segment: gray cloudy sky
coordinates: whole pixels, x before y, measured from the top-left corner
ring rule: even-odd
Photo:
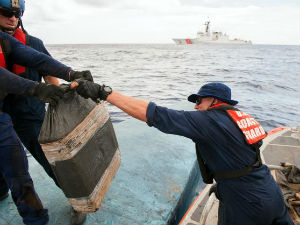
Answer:
[[[226,32],[232,38],[240,38],[252,41],[256,44],[300,44],[300,0],[294,0],[171,0],[48,0],[26,0],[26,9],[23,19],[25,27],[29,33],[41,38],[46,44],[81,43],[172,43],[172,38],[190,38],[195,37],[197,31],[205,29],[203,25],[209,16],[213,30]]]

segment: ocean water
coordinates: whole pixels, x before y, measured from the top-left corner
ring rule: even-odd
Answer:
[[[180,46],[169,44],[159,45],[155,44],[93,44],[89,45],[51,45],[47,47],[52,56],[76,70],[83,70],[90,69],[97,83],[109,85],[115,90],[127,95],[154,102],[159,105],[166,106],[180,104],[187,101],[187,96],[198,91],[203,84],[210,82],[223,82],[232,88],[232,98],[239,101],[238,108],[252,115],[258,119],[266,130],[281,126],[295,127],[300,124],[300,46],[285,46],[263,45],[241,46],[212,45],[206,46],[198,45]],[[114,124],[123,121],[130,117],[110,104],[109,109]],[[190,110],[195,106],[192,103]]]

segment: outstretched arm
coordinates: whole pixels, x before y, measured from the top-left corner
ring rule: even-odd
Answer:
[[[8,51],[8,59],[11,63],[15,63],[23,66],[35,69],[43,73],[47,74],[51,74],[68,81],[68,78],[71,68],[61,63],[47,55],[37,51],[29,47],[24,45],[13,37],[3,32],[0,32],[0,36],[3,41],[1,42],[5,43],[4,47],[9,49],[5,50]]]
[[[60,87],[50,84],[40,83],[23,78],[12,73],[7,70],[0,67],[0,106],[1,102],[6,95],[6,93],[10,93],[27,96],[35,96],[45,102],[49,102],[51,104],[56,104],[60,98],[64,95],[64,89]]]
[[[76,88],[77,92],[82,96],[86,98],[90,98],[97,102],[98,99],[105,100],[119,108],[126,113],[135,118],[143,121],[147,123],[147,110],[149,103],[143,100],[127,96],[112,90],[109,86],[101,85],[87,81],[83,80],[77,80],[71,84],[71,88]]]
[[[115,91],[112,92],[112,93],[108,95],[106,100],[110,103],[121,109],[123,111],[133,117],[142,121],[147,122],[147,119],[146,114],[149,103],[143,100],[138,99],[131,97],[123,95],[122,94]]]
[[[96,101],[98,99],[105,100],[119,108],[126,113],[135,118],[147,122],[148,126],[153,126],[161,131],[165,133],[178,135],[187,137],[193,139],[200,137],[203,134],[199,133],[198,125],[192,117],[192,113],[196,112],[191,112],[181,111],[169,109],[165,107],[156,106],[154,102],[147,102],[143,100],[123,95],[123,94],[113,91],[107,86],[94,83],[87,81],[78,81],[79,85],[76,90],[81,95],[86,98],[90,98]]]
[[[28,79],[26,79],[14,74],[7,70],[0,67],[0,91],[8,93],[12,93],[20,95],[32,95],[35,87],[37,84],[38,83]]]
[[[81,78],[92,81],[93,79],[89,71],[84,71],[80,72],[74,71],[69,67],[63,64],[49,56],[35,50],[34,49],[24,45],[11,36],[3,32],[0,32],[0,37],[3,41],[1,42],[6,43],[5,47],[10,49],[5,49],[8,53],[8,58],[10,62],[18,64],[27,67],[35,69],[45,74],[50,74],[59,78],[63,79],[67,81],[71,81],[75,79]]]

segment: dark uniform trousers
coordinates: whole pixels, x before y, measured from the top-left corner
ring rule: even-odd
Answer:
[[[44,169],[46,173],[50,176],[58,187],[60,187],[53,172],[49,163],[44,154],[40,144],[38,141],[38,138],[42,124],[43,123],[39,121],[31,122],[24,121],[23,123],[15,123],[13,120],[15,130],[25,147]]]
[[[10,189],[13,200],[17,207],[19,214],[22,216],[24,224],[36,225],[45,224],[47,223],[49,219],[47,209],[44,209],[40,200],[34,189],[33,182],[28,171],[28,163],[26,154],[20,140],[15,132],[9,115],[0,111],[0,172],[2,176],[0,179],[2,181],[0,184],[0,196],[8,192],[8,188]]]

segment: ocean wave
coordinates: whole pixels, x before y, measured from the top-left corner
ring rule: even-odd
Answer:
[[[279,88],[290,91],[297,91],[297,90],[289,86],[282,85],[276,84],[275,84],[273,85],[277,88]]]
[[[214,71],[219,72],[223,72],[228,73],[233,72],[229,69],[217,69]]]
[[[271,120],[260,120],[260,124],[264,127],[264,129],[268,131],[269,130],[271,130],[275,128],[285,126],[289,126],[286,123],[280,122],[277,120],[269,119]]]
[[[300,66],[299,47],[273,46],[244,46],[242,50],[239,46],[222,47],[218,46],[203,46],[197,47],[191,46],[185,47],[173,45],[116,45],[110,44],[108,45],[51,45],[48,50],[54,58],[58,59],[73,68],[85,70],[90,68],[95,76],[96,82],[103,83],[129,95],[154,100],[163,105],[182,101],[186,101],[187,93],[197,90],[204,84],[210,82],[223,82],[231,87],[235,98],[240,102],[239,108],[254,115],[263,120],[264,126],[271,128],[278,126],[292,126],[299,123],[300,107],[300,89],[299,76]],[[114,106],[109,108],[116,123],[129,118],[126,114],[117,111]]]
[[[238,81],[237,80],[236,85],[240,86],[240,85],[244,86],[248,88],[253,88],[261,90],[265,89],[263,87],[263,85],[256,83],[255,83],[248,81]]]
[[[248,57],[244,58],[247,59],[254,60],[252,59],[257,60],[264,60],[264,58],[260,57]]]
[[[204,73],[199,72],[195,73],[196,76],[207,77],[211,77],[215,75],[208,73]]]

